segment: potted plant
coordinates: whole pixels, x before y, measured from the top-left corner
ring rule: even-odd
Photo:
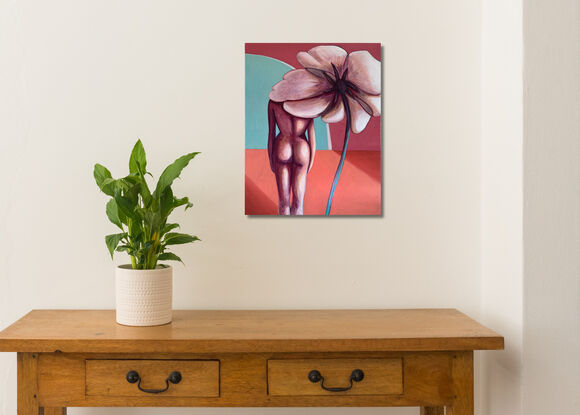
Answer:
[[[119,324],[134,326],[149,326],[166,324],[172,321],[172,267],[159,261],[182,261],[177,255],[168,251],[172,245],[189,243],[200,240],[196,236],[175,232],[179,225],[175,223],[168,223],[168,218],[174,209],[184,205],[186,210],[192,206],[187,197],[179,198],[175,197],[171,187],[173,182],[188,164],[198,153],[190,153],[177,159],[165,169],[159,178],[152,193],[146,179],[147,175],[153,176],[147,171],[146,153],[139,139],[132,150],[129,162],[129,176],[114,180],[109,170],[100,164],[94,165],[94,178],[101,191],[111,197],[106,206],[106,214],[110,221],[122,231],[105,237],[106,244],[112,259],[115,251],[126,252],[130,257],[132,263],[116,267],[116,319]]]

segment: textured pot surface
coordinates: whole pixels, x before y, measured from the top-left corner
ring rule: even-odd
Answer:
[[[118,324],[133,326],[152,326],[166,324],[172,321],[172,267],[160,268],[149,270],[133,270],[130,265],[122,265],[116,268],[116,319]]]

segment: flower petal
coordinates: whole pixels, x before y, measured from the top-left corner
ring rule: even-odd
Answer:
[[[331,88],[330,84],[326,79],[318,77],[304,69],[295,69],[288,72],[283,76],[283,80],[274,85],[269,95],[270,99],[276,102],[283,102],[289,100],[298,100],[310,98],[322,94]]]
[[[333,93],[329,93],[323,95],[307,99],[292,101],[286,101],[283,106],[285,111],[296,117],[307,118],[315,118],[321,115],[332,102],[334,95]]]
[[[366,50],[351,52],[348,57],[348,73],[346,77],[349,81],[355,84],[358,88],[371,95],[381,95],[381,63],[377,60]]]
[[[334,123],[342,121],[344,118],[345,112],[343,103],[341,98],[339,98],[337,104],[328,112],[322,116],[322,120],[327,123]]]
[[[333,63],[337,68],[340,76],[342,75],[345,65],[345,61],[347,57],[347,52],[343,49],[337,46],[318,46],[311,49],[307,52],[299,52],[297,55],[297,60],[306,68],[315,68],[327,71],[334,77],[334,72],[332,66]]]
[[[380,116],[381,114],[381,96],[379,95],[367,95],[367,96],[368,97],[362,98],[373,110],[373,116]]]
[[[347,98],[350,109],[351,115],[351,131],[356,134],[357,134],[364,130],[370,119],[370,115],[363,109],[359,103],[349,96]]]
[[[352,92],[356,97],[357,102],[363,101],[370,110],[371,111],[370,115],[375,116],[381,116],[381,95],[370,95],[360,91],[357,93]]]

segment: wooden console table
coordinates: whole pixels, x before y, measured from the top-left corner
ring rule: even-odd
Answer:
[[[175,311],[173,323],[162,326],[141,328],[121,326],[115,323],[114,311],[64,310],[33,311],[0,333],[0,352],[18,352],[18,415],[63,415],[68,407],[136,406],[141,407],[211,407],[418,406],[424,415],[442,415],[445,407],[448,415],[474,415],[473,350],[503,350],[504,338],[454,309],[424,309],[419,310],[247,311]]]

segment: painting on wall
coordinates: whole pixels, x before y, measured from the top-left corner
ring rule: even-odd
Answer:
[[[330,44],[290,43],[246,43],[245,48],[245,215],[381,215],[381,48],[379,43],[334,43]]]

